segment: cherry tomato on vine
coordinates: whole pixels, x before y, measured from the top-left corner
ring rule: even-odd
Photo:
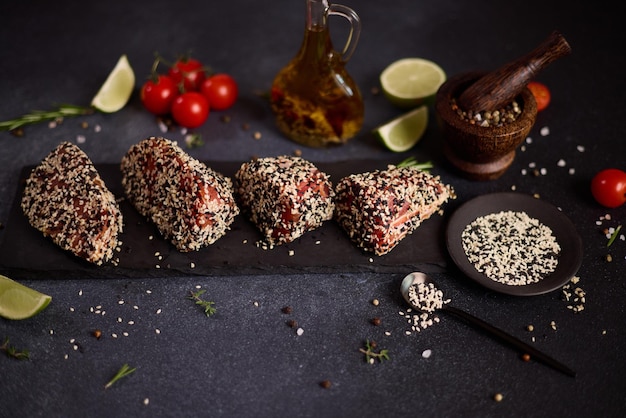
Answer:
[[[165,75],[159,75],[156,81],[152,79],[145,82],[142,87],[140,93],[141,100],[145,108],[150,112],[156,115],[164,115],[170,112],[172,103],[179,93],[176,83],[169,77]]]
[[[598,172],[593,178],[591,184],[591,191],[597,202],[606,207],[611,208],[615,208],[625,203],[626,203],[626,172],[619,169],[611,168]]]
[[[539,82],[535,81],[532,81],[527,84],[528,89],[532,92],[537,104],[537,110],[540,111],[544,110],[549,104],[551,99],[551,95],[549,90],[547,86]]]
[[[185,92],[178,96],[173,102],[171,110],[172,116],[175,122],[179,125],[188,128],[195,128],[200,126],[207,120],[209,113],[209,104],[205,97],[200,92]]]
[[[235,103],[238,96],[238,86],[234,78],[227,74],[219,73],[205,79],[201,84],[200,91],[207,99],[212,110],[224,110],[230,108]]]
[[[205,80],[206,76],[202,63],[198,60],[191,58],[181,58],[175,62],[173,66],[169,69],[168,74],[175,82],[178,86],[182,83],[185,91],[198,91],[203,81]]]

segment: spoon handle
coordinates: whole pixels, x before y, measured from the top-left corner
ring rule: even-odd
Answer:
[[[576,372],[554,359],[538,350],[534,347],[526,343],[490,324],[466,312],[454,307],[448,305],[444,305],[443,310],[457,317],[474,326],[487,332],[501,340],[522,351],[522,353],[527,353],[533,358],[542,362],[547,365],[552,367],[572,377],[575,377]]]

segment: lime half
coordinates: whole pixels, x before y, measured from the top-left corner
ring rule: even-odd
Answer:
[[[446,75],[442,68],[434,62],[420,58],[405,58],[394,62],[384,69],[380,76],[380,81],[382,89],[385,95],[390,102],[399,107],[408,108],[416,107],[426,103],[433,99],[440,86],[446,81]]]
[[[415,109],[396,118],[385,124],[380,126],[373,131],[381,140],[388,149],[395,152],[402,152],[411,149],[422,137],[428,125],[428,108],[425,104]]]
[[[113,69],[96,95],[92,100],[91,105],[102,112],[110,113],[115,112],[123,108],[130,98],[135,86],[135,77],[134,72],[128,60],[126,55],[122,55]]]
[[[47,307],[53,297],[37,291],[12,280],[5,276],[0,275],[0,315],[6,319],[19,320],[29,318],[37,314]]]

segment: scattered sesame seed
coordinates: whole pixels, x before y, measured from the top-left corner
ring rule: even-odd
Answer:
[[[433,351],[429,349],[422,351],[422,357],[425,358],[429,358],[431,356],[432,352]]]
[[[503,399],[503,395],[500,393],[496,393],[493,398],[496,402],[501,402]]]
[[[566,165],[566,164],[565,160],[561,159],[557,162],[557,166],[561,167],[565,167]]]
[[[191,262],[190,264],[190,268],[194,269],[196,266],[194,262]]]
[[[53,335],[54,334],[54,330],[52,329],[49,330],[50,335]]]
[[[259,302],[258,301],[254,301],[253,304],[256,308],[257,307],[259,306]]]
[[[128,337],[129,336],[128,332],[123,332],[123,336]]]
[[[158,334],[162,333],[161,332],[160,329],[156,328],[158,329],[155,329],[155,333]]]
[[[77,144],[84,144],[86,141],[86,137],[83,135],[78,135],[77,134],[76,139]]]
[[[118,303],[120,305],[124,304],[125,303],[124,300],[119,300]]]
[[[72,307],[69,308],[70,312],[74,312],[76,310]]]
[[[162,309],[160,308],[158,309],[157,309],[156,313],[157,315],[161,313],[162,311]]]
[[[131,320],[129,321],[128,322],[129,325],[133,325],[136,323],[132,320]]]
[[[531,324],[530,324],[526,327],[527,331],[532,332],[534,330],[534,326]]]
[[[542,136],[546,136],[550,134],[550,130],[549,127],[545,126],[547,127],[542,127],[540,131],[540,135]]]
[[[79,289],[78,295],[80,296],[84,295],[83,294],[82,288],[80,291]]]
[[[149,398],[145,398],[143,402],[143,404],[147,406],[149,403]]]
[[[303,335],[304,331],[304,329],[302,328],[298,328],[297,331],[297,335],[299,336]]]
[[[150,290],[146,290],[147,295],[148,294],[151,294],[153,292]]]
[[[112,338],[118,338],[118,335],[115,333],[113,333],[111,334]]]
[[[550,324],[551,328],[554,330],[558,329],[557,328],[555,321],[551,321]]]
[[[289,256],[293,256],[295,255],[295,251],[291,249],[292,250],[289,250],[288,254]]]
[[[581,153],[585,151],[585,147],[583,145],[579,145],[575,148],[577,148],[577,151],[581,152]]]
[[[137,305],[135,305],[134,304],[133,309],[138,310],[139,309]]]
[[[64,358],[66,361],[69,357],[69,355],[67,354],[66,355],[65,353]]]
[[[374,299],[373,298],[372,303],[374,306],[378,306],[379,304],[380,303],[378,299]]]

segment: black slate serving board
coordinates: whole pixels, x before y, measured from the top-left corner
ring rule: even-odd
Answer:
[[[0,272],[15,279],[34,278],[72,279],[76,278],[151,277],[200,275],[279,274],[303,272],[320,273],[371,271],[380,272],[406,271],[410,268],[418,268],[424,271],[439,271],[445,268],[447,260],[444,239],[445,216],[435,214],[389,253],[380,257],[363,251],[351,242],[345,232],[333,221],[329,221],[316,230],[307,233],[295,242],[265,250],[256,244],[263,238],[243,213],[237,217],[229,232],[212,245],[197,252],[182,253],[160,236],[155,226],[137,213],[127,200],[122,200],[120,204],[124,219],[123,246],[118,254],[119,262],[115,265],[94,266],[59,248],[29,224],[19,205],[25,179],[34,167],[23,167],[20,182],[0,245]],[[319,168],[329,174],[333,183],[348,174],[386,168],[386,163],[377,159],[332,163],[315,163]],[[122,199],[121,173],[117,164],[95,164],[107,187],[118,197]],[[236,162],[205,162],[213,169],[232,177],[241,164]]]

